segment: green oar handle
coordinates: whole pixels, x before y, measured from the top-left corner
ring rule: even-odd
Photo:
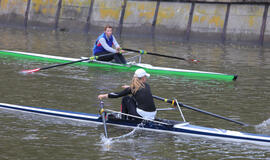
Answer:
[[[238,121],[228,118],[222,116],[206,111],[193,107],[186,105],[180,102],[178,102],[178,105],[182,107],[186,107],[185,108],[193,110],[199,112],[219,118],[229,121],[245,126],[249,126],[248,124]],[[176,105],[176,102],[173,100],[167,99],[153,95],[153,98],[166,102],[171,104]]]

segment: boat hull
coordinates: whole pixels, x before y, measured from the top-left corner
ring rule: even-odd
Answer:
[[[108,68],[116,69],[120,71],[132,71],[132,72],[138,69],[138,68],[142,68],[146,70],[148,72],[152,74],[164,75],[168,75],[183,76],[188,78],[195,79],[207,80],[212,79],[228,81],[236,80],[237,79],[237,75],[232,75],[220,73],[210,72],[191,70],[180,69],[161,67],[157,67],[147,64],[136,63],[134,64],[119,64],[107,62],[95,61],[91,61],[89,62],[79,62],[74,64],[79,65],[91,67]],[[50,62],[57,63],[66,63],[68,62],[80,60],[81,59],[62,57],[58,56],[54,56],[42,54],[23,52],[16,51],[0,50],[0,56],[4,56],[13,57],[19,59],[30,59],[34,60]]]
[[[216,138],[226,140],[241,142],[241,141],[260,144],[265,145],[270,145],[270,136],[248,133],[233,131],[222,129],[204,127],[188,124],[190,123],[176,121],[166,120],[156,120],[162,122],[160,123],[149,121],[142,123],[138,121],[126,120],[115,118],[108,118],[106,123],[109,125],[113,125],[123,127],[134,128],[140,126],[141,129],[146,130],[162,132],[166,132],[176,134],[181,134],[193,136],[212,138]],[[102,124],[102,118],[97,114],[92,114],[77,112],[66,111],[46,108],[25,106],[9,104],[4,103],[0,103],[0,109],[6,109],[26,112],[39,114],[43,115],[69,119],[74,120]]]

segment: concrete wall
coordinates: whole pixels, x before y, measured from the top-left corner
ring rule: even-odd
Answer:
[[[243,39],[247,39],[251,41],[255,41],[259,39],[260,32],[262,23],[262,19],[264,11],[264,5],[232,5],[231,8],[230,13],[227,30],[228,38],[228,39],[232,40]]]
[[[117,27],[119,23],[120,16],[122,8],[122,5],[123,1],[121,0],[95,0],[95,2],[93,6],[93,12],[91,18],[91,24],[96,26],[100,26],[104,27],[107,24],[109,24],[115,27]]]
[[[27,5],[27,1],[17,0],[1,0],[0,3],[0,23],[3,25],[22,25],[24,24],[25,10]]]
[[[270,42],[270,19],[269,6],[270,2],[266,0],[183,0],[91,0],[0,0],[0,24],[4,26],[19,26],[27,28],[44,28],[65,31],[90,31],[96,28],[102,28],[107,24],[114,26],[120,34],[130,34],[130,30],[134,34],[162,36],[174,36],[181,40],[194,40],[235,41],[245,41],[263,44]]]
[[[79,30],[84,30],[87,23],[88,14],[89,10],[89,7],[91,3],[91,0],[63,0],[59,17],[59,23],[58,27],[64,29],[75,28]]]
[[[53,27],[55,24],[55,17],[57,10],[57,6],[58,0],[47,0],[49,1],[43,0],[31,0],[29,12],[28,18],[28,22],[27,22],[29,27]],[[27,6],[24,7],[27,8]],[[5,1],[7,0],[3,0]]]
[[[180,39],[184,39],[188,24],[189,18],[189,12],[191,8],[191,3],[184,3],[164,2],[160,3],[160,4],[158,13],[155,27],[155,31],[154,29],[156,35],[171,36],[176,36]]]

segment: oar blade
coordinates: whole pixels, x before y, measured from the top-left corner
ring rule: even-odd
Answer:
[[[21,71],[21,73],[28,74],[30,74],[41,70],[41,68],[37,68],[35,69],[25,70]]]
[[[191,59],[190,61],[196,63],[200,62],[200,61],[195,59]]]
[[[102,100],[100,103],[100,112],[102,119],[104,127],[105,138],[108,138],[107,128],[106,124],[106,120],[104,108],[104,103]]]

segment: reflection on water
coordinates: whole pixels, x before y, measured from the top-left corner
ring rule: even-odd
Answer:
[[[247,46],[198,43],[181,43],[173,40],[165,41],[142,38],[123,37],[118,41],[123,47],[135,49],[142,49],[153,52],[186,58],[194,58],[202,61],[197,64],[188,63],[184,61],[144,55],[143,62],[158,66],[226,73],[239,75],[238,80],[234,82],[227,82],[211,80],[205,81],[189,79],[182,77],[159,75],[152,75],[148,81],[154,95],[170,99],[175,98],[182,103],[230,118],[257,126],[257,127],[244,127],[189,110],[183,109],[186,120],[198,125],[257,133],[262,133],[270,135],[269,128],[269,115],[270,61],[270,49],[253,46]],[[1,159],[29,159],[29,157],[44,159],[95,159],[196,159],[230,159],[237,158],[266,159],[270,157],[268,147],[244,143],[219,141],[209,139],[136,130],[132,135],[114,141],[109,150],[102,148],[101,136],[103,132],[103,126],[99,126],[22,113],[0,110],[0,141]],[[98,113],[99,103],[96,95],[116,91],[120,91],[123,84],[129,84],[134,73],[128,72],[118,72],[112,69],[103,70],[96,68],[68,65],[25,75],[19,72],[24,69],[29,69],[51,65],[50,63],[0,57],[0,102],[23,105],[35,106],[90,113]],[[88,56],[93,43],[99,33],[81,34],[32,30],[27,33],[20,30],[8,29],[0,29],[0,49],[13,50],[69,57],[75,57]],[[108,130],[110,137],[118,137],[133,131],[129,129],[109,126]],[[179,112],[173,111],[158,112],[158,117],[170,119],[180,120]],[[105,99],[105,107],[115,110],[120,110],[120,99]],[[155,100],[157,107],[167,108],[168,104]],[[48,158],[48,153],[56,153]]]

